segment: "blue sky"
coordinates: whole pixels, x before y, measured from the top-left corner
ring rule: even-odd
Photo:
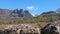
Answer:
[[[25,10],[29,10],[30,13],[34,15],[35,14],[41,14],[43,12],[50,11],[54,10],[53,11],[59,8],[60,8],[60,0],[0,0],[0,8],[7,9],[18,9],[16,8],[20,9],[21,9],[21,8]]]

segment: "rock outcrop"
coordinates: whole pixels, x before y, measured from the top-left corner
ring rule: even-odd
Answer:
[[[33,27],[28,24],[22,24],[18,25],[13,25],[9,26],[2,30],[0,30],[0,34],[40,34],[39,28],[37,26],[33,26]]]
[[[45,26],[46,27],[41,28],[41,34],[60,34],[60,21],[57,21],[50,23]]]

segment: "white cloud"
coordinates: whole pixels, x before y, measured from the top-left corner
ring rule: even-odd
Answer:
[[[33,10],[35,8],[32,6],[28,6],[27,9],[29,10]]]
[[[29,10],[33,10],[34,11],[38,10],[38,8],[34,6],[27,6],[28,11]]]
[[[32,16],[35,16],[33,13]]]

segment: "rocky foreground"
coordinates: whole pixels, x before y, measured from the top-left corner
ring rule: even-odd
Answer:
[[[0,30],[0,34],[60,34],[60,21],[56,21],[54,22],[48,23],[47,25],[41,28],[40,29],[38,25],[37,27],[38,23],[37,25],[33,24],[34,25],[28,24],[17,24],[19,25],[15,24],[16,25],[10,24],[6,25],[5,23],[5,28],[3,29],[2,27]],[[40,22],[40,27],[42,25]],[[0,26],[4,26],[2,25],[0,25]],[[43,25],[44,25],[44,24],[43,23]]]
[[[0,34],[40,34],[40,29],[36,26],[31,26],[28,24],[20,24],[16,25],[4,25],[8,27],[5,28],[0,30]]]
[[[60,21],[54,21],[56,22],[52,22],[48,24],[42,28],[41,29],[41,34],[60,34]]]

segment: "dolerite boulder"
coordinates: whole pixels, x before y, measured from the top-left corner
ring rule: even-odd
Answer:
[[[39,28],[36,26],[32,26],[28,24],[20,24],[16,25],[11,25],[6,27],[5,29],[1,30],[0,29],[0,34],[40,34]]]
[[[41,28],[41,34],[60,34],[60,21],[54,21],[56,22],[52,22],[46,25],[45,27]]]
[[[4,34],[4,31],[2,30],[0,30],[0,34]]]

